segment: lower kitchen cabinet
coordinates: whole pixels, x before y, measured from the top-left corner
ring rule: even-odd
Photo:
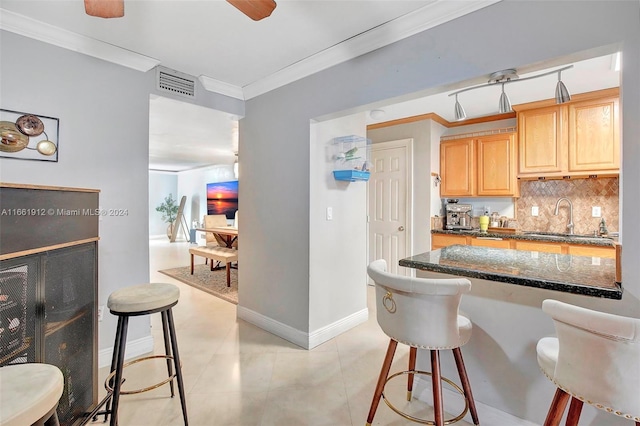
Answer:
[[[582,244],[572,244],[564,242],[538,241],[524,240],[514,239],[507,236],[500,238],[484,238],[473,235],[463,235],[441,234],[431,234],[432,240],[432,250],[434,250],[452,245],[466,245],[520,250],[584,256],[607,258],[616,258],[616,252],[615,247],[611,247]]]
[[[511,243],[509,240],[497,239],[483,239],[482,237],[478,238],[474,238],[472,237],[469,245],[476,246],[489,247],[498,248],[511,249]]]
[[[553,253],[562,253],[562,246],[557,243],[538,242],[526,241],[515,241],[515,249],[520,250],[533,251]]]

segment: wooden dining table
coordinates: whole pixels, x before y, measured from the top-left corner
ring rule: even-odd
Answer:
[[[207,232],[220,236],[221,239],[225,241],[226,247],[232,247],[233,243],[237,240],[238,234],[238,228],[231,226],[226,226],[224,227],[200,228],[196,228],[196,231]]]

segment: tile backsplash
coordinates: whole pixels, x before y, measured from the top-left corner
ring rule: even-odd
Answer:
[[[516,216],[520,229],[530,231],[553,232],[562,233],[567,231],[569,212],[569,204],[563,201],[560,205],[558,217],[553,214],[557,200],[563,197],[569,198],[573,205],[574,234],[589,234],[598,229],[601,218],[592,218],[592,207],[597,206],[601,207],[602,216],[605,220],[609,233],[619,231],[619,181],[618,177],[608,178],[564,180],[520,181],[520,198],[516,200]],[[532,215],[533,206],[538,206],[539,213],[537,217]]]

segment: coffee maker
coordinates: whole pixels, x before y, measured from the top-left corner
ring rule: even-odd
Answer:
[[[446,218],[445,229],[450,230],[469,230],[473,229],[471,225],[472,213],[472,205],[468,204],[458,204],[458,199],[448,199],[445,205]]]

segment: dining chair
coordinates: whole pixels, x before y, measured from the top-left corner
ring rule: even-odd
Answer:
[[[566,422],[566,426],[577,426],[584,402],[606,412],[634,421],[636,426],[640,426],[640,319],[620,316],[588,309],[555,300],[549,299],[542,302],[542,310],[553,319],[557,337],[545,337],[539,340],[536,347],[538,363],[542,371],[554,384],[557,388],[545,421],[544,426],[552,426],[559,425],[569,399],[571,400]]]
[[[468,318],[459,314],[458,309],[463,294],[471,290],[471,282],[465,278],[437,279],[414,278],[387,273],[386,260],[378,259],[368,266],[368,274],[375,283],[377,321],[390,340],[374,394],[366,424],[371,426],[381,397],[394,412],[411,421],[439,426],[459,421],[470,411],[474,424],[479,424],[476,408],[460,348],[471,338],[472,324]],[[384,388],[388,381],[405,373],[408,377],[407,388],[407,400],[411,402],[414,375],[424,375],[431,376],[434,406],[434,421],[421,419],[400,411],[385,397]],[[461,414],[446,420],[443,405],[441,381],[445,381],[464,397],[465,407]],[[449,379],[442,377],[440,369],[440,350],[452,349],[461,383],[462,389]],[[398,342],[406,344],[410,349],[408,370],[388,376]],[[431,372],[415,370],[418,349],[429,350],[431,359]]]
[[[205,230],[206,228],[227,227],[227,222],[226,215],[222,214],[218,214],[216,215],[205,215],[203,221]],[[222,237],[214,233],[206,232],[206,246],[217,246],[226,247],[226,243]]]

